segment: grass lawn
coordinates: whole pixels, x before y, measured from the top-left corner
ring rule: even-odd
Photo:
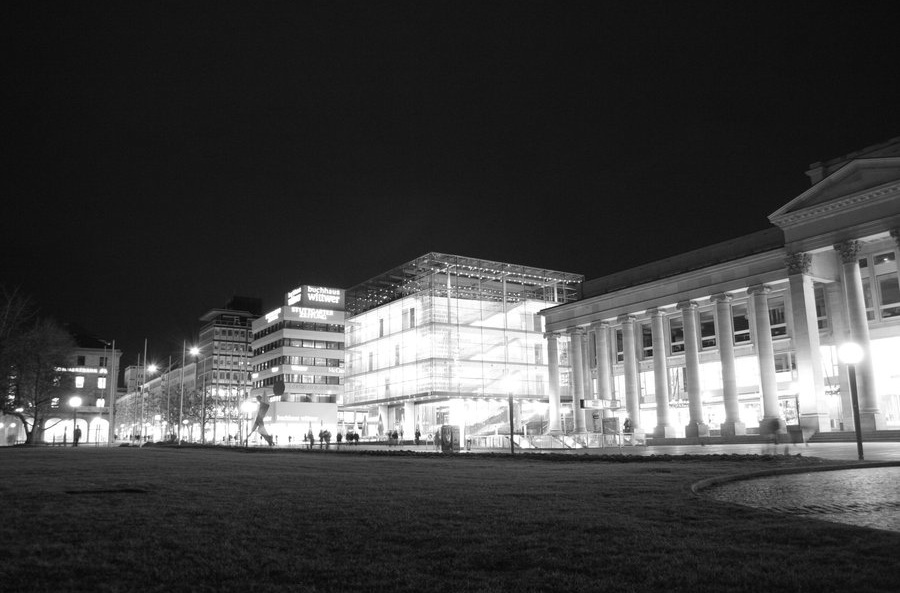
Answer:
[[[364,592],[561,591],[900,591],[900,534],[783,515],[712,501],[692,494],[690,485],[704,478],[820,461],[801,457],[734,456],[631,458],[627,463],[589,456],[410,455],[200,448],[17,448],[0,449],[0,555],[1,591],[359,591]]]

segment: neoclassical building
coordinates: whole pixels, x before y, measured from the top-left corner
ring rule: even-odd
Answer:
[[[575,433],[595,430],[598,416],[628,417],[637,429],[655,437],[734,436],[756,431],[762,421],[778,417],[808,433],[853,429],[847,366],[837,358],[837,346],[846,341],[858,342],[866,354],[856,366],[861,424],[864,432],[900,425],[900,282],[897,265],[900,239],[900,141],[900,137],[827,162],[813,164],[807,173],[813,186],[770,215],[771,229],[583,283],[583,299],[543,310],[549,356],[562,362],[550,367],[550,431],[559,430],[569,413],[574,415]]]

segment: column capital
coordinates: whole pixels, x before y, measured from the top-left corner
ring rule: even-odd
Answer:
[[[627,314],[622,315],[618,316],[617,320],[620,324],[624,324],[628,323],[633,324],[636,319],[635,315]]]
[[[890,230],[890,234],[894,239],[898,246],[899,248],[900,246],[900,228],[894,228]]]
[[[788,271],[789,275],[802,274],[808,274],[811,267],[812,259],[811,254],[804,252],[799,252],[795,253],[789,253],[784,261],[786,267]]]
[[[710,301],[714,303],[723,302],[729,303],[729,302],[733,301],[733,295],[726,293],[717,293],[710,296]]]
[[[647,313],[653,318],[660,317],[664,317],[667,313],[663,308],[657,307],[647,309]]]
[[[598,321],[590,323],[590,328],[596,331],[601,330],[609,329],[611,326],[610,321]]]
[[[846,240],[834,245],[834,249],[839,253],[842,263],[854,263],[858,260],[858,255],[862,248],[862,243],[857,240]]]
[[[696,310],[699,306],[697,302],[692,300],[685,301],[681,301],[677,303],[676,308],[681,311],[692,310]]]
[[[765,294],[769,294],[772,290],[770,286],[763,284],[757,284],[747,288],[748,295]]]
[[[543,337],[546,339],[554,338],[555,339],[559,337],[560,333],[561,332],[555,331],[548,331],[544,332]]]
[[[566,332],[570,335],[582,335],[585,333],[585,329],[583,327],[577,326],[567,327]]]

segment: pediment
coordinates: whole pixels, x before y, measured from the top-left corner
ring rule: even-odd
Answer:
[[[877,204],[883,205],[884,201],[896,201],[900,194],[900,156],[885,156],[851,161],[809,189],[769,216],[770,222],[784,229],[811,219],[837,214],[848,209],[857,209]]]

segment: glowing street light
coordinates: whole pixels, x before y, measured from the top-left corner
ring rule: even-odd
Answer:
[[[840,360],[848,366],[849,379],[854,426],[859,460],[864,460],[861,428],[858,398],[858,391],[856,375],[856,365],[863,360],[864,353],[863,349],[859,344],[852,342],[848,342],[841,345],[838,349],[838,356]]]
[[[245,415],[245,447],[247,447],[249,442],[249,420],[253,413],[257,412],[258,406],[258,402],[249,399],[246,399],[241,405],[241,409]]]

